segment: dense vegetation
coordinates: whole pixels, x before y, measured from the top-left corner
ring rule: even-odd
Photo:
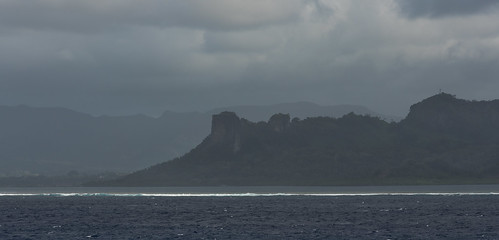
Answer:
[[[129,175],[115,181],[102,183],[104,185],[137,186],[204,185],[336,185],[381,184],[499,183],[499,101],[465,101],[445,93],[440,93],[412,106],[407,117],[399,123],[389,123],[375,117],[348,114],[340,118],[318,117],[303,119],[291,119],[287,114],[276,114],[267,122],[254,123],[238,117],[233,113],[225,112],[213,117],[212,132],[200,145],[184,156]]]

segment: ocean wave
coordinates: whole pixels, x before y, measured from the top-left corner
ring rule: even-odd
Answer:
[[[83,193],[76,192],[72,193],[0,193],[0,197],[17,196],[23,196],[27,197],[32,196],[61,197],[275,197],[298,196],[332,197],[365,196],[414,196],[418,195],[437,196],[453,196],[476,195],[499,195],[499,192],[449,192],[441,193],[437,192],[427,193],[413,192],[415,193],[405,192],[395,193],[391,192],[367,193]]]

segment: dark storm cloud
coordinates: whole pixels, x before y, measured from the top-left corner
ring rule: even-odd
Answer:
[[[364,1],[340,0],[276,0],[272,1],[222,0],[161,1],[109,0],[96,1],[34,0],[16,1],[0,1],[0,105],[62,106],[96,114],[124,114],[145,113],[158,115],[165,110],[192,111],[239,104],[265,104],[306,100],[324,104],[361,104],[387,114],[404,115],[411,104],[442,89],[466,98],[498,98],[499,83],[495,80],[499,66],[499,14],[488,14],[485,6],[496,6],[491,3],[480,2],[480,6],[465,18],[431,18],[406,19],[411,11],[419,12],[424,3],[389,0]],[[406,16],[401,15],[398,3],[405,3],[401,9]],[[421,17],[431,15],[418,13]]]
[[[411,18],[424,17],[430,17],[435,18],[449,16],[467,15],[486,12],[492,10],[496,10],[499,4],[498,0],[397,0],[402,13]]]

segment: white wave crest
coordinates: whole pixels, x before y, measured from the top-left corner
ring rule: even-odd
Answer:
[[[440,193],[436,192],[432,193],[421,193],[417,192],[411,193],[404,192],[396,193],[391,192],[369,193],[101,193],[97,192],[93,193],[82,193],[78,192],[70,193],[0,193],[0,197],[17,196],[27,196],[25,197],[34,196],[59,197],[275,197],[298,196],[336,197],[361,196],[414,196],[418,195],[441,196],[453,196],[476,195],[499,195],[499,192],[477,192],[469,193],[471,192]]]

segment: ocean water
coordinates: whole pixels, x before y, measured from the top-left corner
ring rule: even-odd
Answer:
[[[480,185],[476,186],[348,187],[281,187],[151,188],[43,188],[0,189],[0,239],[499,239],[499,185]]]

